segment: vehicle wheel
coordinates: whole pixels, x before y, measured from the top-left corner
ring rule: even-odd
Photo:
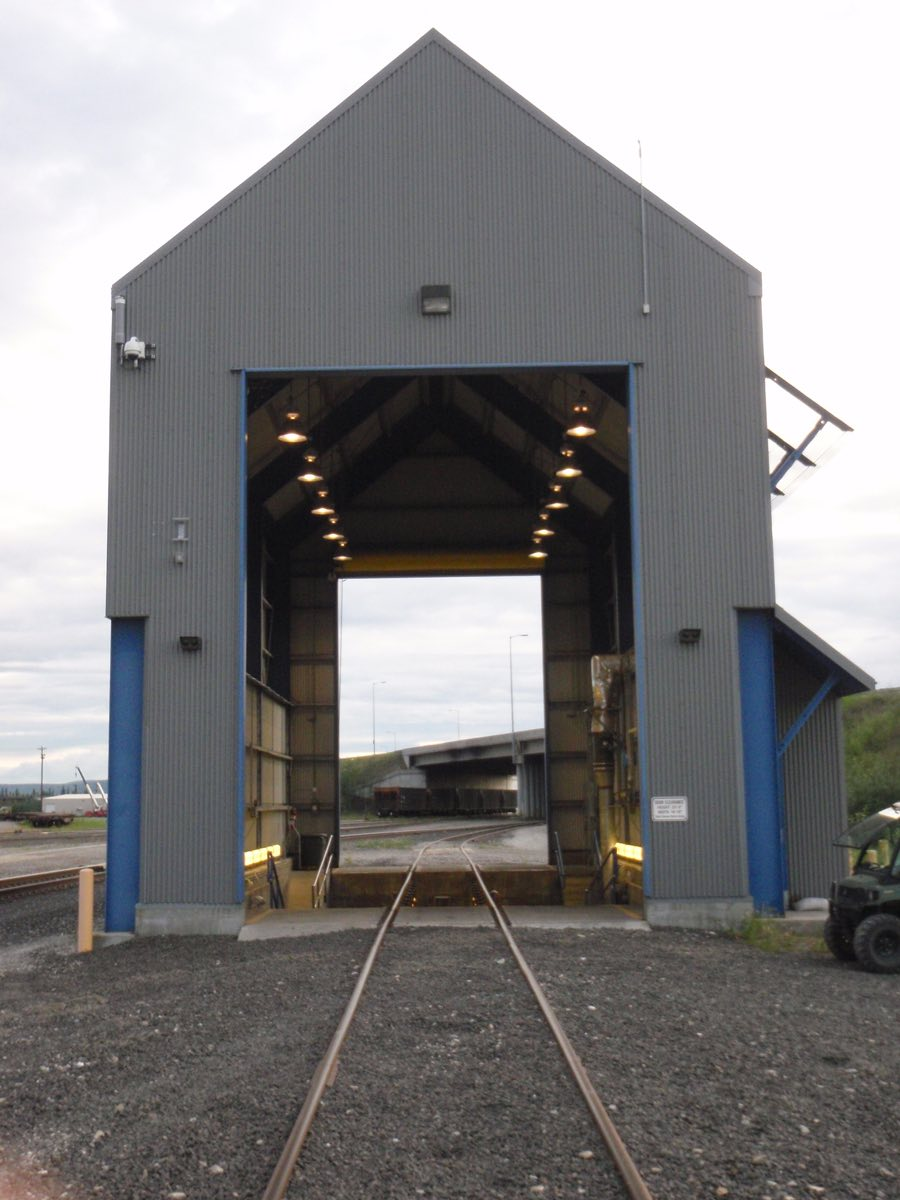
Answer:
[[[834,956],[841,961],[856,961],[856,954],[853,947],[853,937],[852,932],[848,930],[844,924],[832,918],[828,918],[825,923],[823,936],[827,947]]]
[[[866,970],[878,973],[900,973],[900,918],[888,913],[880,913],[869,917],[860,923],[854,935],[853,948],[860,965]]]

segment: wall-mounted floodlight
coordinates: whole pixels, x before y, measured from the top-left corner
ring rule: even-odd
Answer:
[[[181,635],[179,638],[179,645],[181,650],[185,652],[198,652],[202,647],[202,640],[200,636],[194,635]]]
[[[422,315],[449,315],[451,311],[451,287],[447,283],[437,285],[422,285],[420,292],[420,309]]]
[[[684,645],[695,645],[701,640],[701,629],[697,628],[681,628],[678,632],[678,642]]]

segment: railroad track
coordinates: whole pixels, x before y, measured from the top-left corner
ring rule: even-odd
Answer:
[[[93,870],[96,876],[104,876],[106,868],[101,863],[88,868],[78,867],[29,874],[0,879],[0,898],[20,898],[25,896],[62,888],[77,884],[80,870],[87,869]]]
[[[463,840],[459,848],[473,876],[477,892],[489,908],[495,924],[527,984],[549,1028],[617,1172],[628,1200],[653,1200],[648,1189],[550,1003],[510,931],[508,919],[494,895],[488,889],[480,870],[466,848],[467,844],[498,830],[484,830],[477,833],[454,833],[438,839],[421,848],[391,904],[385,909],[366,959],[359,972],[353,992],[323,1057],[315,1071],[308,1091],[261,1200],[283,1200],[288,1191],[304,1146],[326,1090],[334,1081],[341,1052],[360,1004],[377,959],[400,908],[412,893],[415,876],[425,855],[448,842]]]

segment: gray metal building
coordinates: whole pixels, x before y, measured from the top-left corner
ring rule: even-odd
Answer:
[[[633,891],[650,922],[713,925],[825,890],[838,865],[829,846],[844,817],[838,698],[873,682],[775,607],[759,272],[567,133],[436,32],[429,33],[270,163],[113,286],[108,611],[112,624],[108,928],[144,931],[234,931],[243,919],[244,851],[281,841],[290,811],[311,835],[337,827],[338,591],[344,575],[540,571],[543,581],[548,827],[570,865],[590,864],[595,841],[641,848]],[[593,433],[566,435],[576,408]],[[609,687],[591,673],[594,659],[615,678]]]

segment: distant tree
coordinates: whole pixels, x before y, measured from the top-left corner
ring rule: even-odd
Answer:
[[[862,694],[845,699],[843,706],[849,823],[854,823],[894,802],[900,802],[900,687]]]

